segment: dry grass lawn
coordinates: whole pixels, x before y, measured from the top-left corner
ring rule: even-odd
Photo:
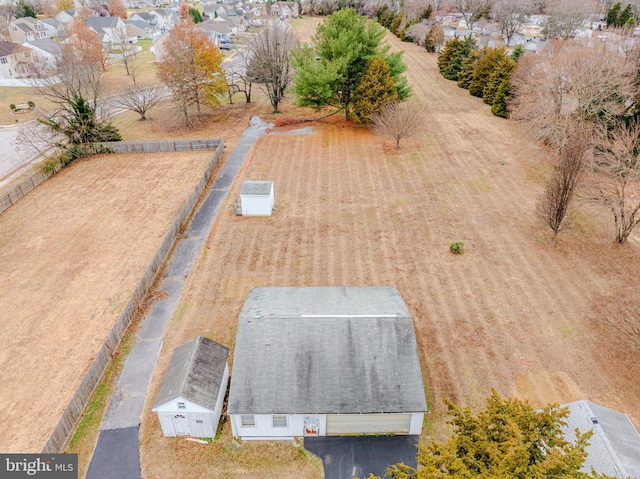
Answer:
[[[2,330],[0,408],[0,450],[8,452],[39,452],[101,345],[170,226],[210,159],[211,152],[195,153],[166,153],[151,155],[108,155],[79,160],[44,183],[0,216],[0,281],[3,286],[0,292]]]
[[[597,295],[626,284],[638,287],[640,258],[636,244],[613,245],[609,218],[582,214],[573,229],[562,234],[558,247],[551,246],[549,233],[535,219],[534,206],[548,171],[542,150],[513,123],[492,116],[487,105],[437,74],[436,58],[416,46],[389,39],[395,48],[404,48],[413,95],[427,106],[423,130],[397,153],[391,149],[392,140],[375,137],[367,129],[354,127],[337,118],[313,126],[313,134],[301,136],[268,135],[256,143],[185,286],[179,313],[169,325],[140,428],[143,475],[148,478],[249,477],[318,477],[317,463],[300,461],[291,445],[274,461],[272,444],[242,444],[242,462],[235,462],[236,450],[226,423],[219,443],[209,447],[163,437],[150,408],[174,348],[197,335],[205,335],[234,349],[237,316],[250,289],[256,286],[369,285],[396,285],[413,314],[427,393],[433,411],[423,434],[440,440],[448,433],[441,397],[478,407],[493,387],[504,395],[528,399],[535,407],[585,398],[627,413],[640,426],[640,354],[595,320],[590,308]],[[275,180],[277,210],[272,218],[235,217],[230,206],[242,179]],[[465,254],[450,254],[449,242],[464,241]]]

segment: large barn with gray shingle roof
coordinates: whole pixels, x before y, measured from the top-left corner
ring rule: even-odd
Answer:
[[[412,318],[397,289],[393,287],[280,287],[252,289],[239,316],[228,410],[234,436],[244,439],[286,439],[303,436],[382,434],[402,434],[419,435],[427,407]]]

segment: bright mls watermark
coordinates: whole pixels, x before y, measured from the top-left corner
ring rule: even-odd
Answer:
[[[53,479],[78,479],[78,454],[0,454],[0,479],[34,478]]]

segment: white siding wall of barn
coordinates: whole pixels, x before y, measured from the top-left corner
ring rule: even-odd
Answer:
[[[287,415],[287,427],[274,427],[272,414],[257,414],[253,415],[255,426],[242,425],[242,415],[236,414],[230,415],[233,436],[248,440],[291,439],[295,437],[305,436],[305,419],[317,419],[317,436],[336,435],[384,434],[402,434],[417,435],[421,434],[424,413],[392,414],[355,414],[331,415],[321,414],[313,415],[295,414]]]

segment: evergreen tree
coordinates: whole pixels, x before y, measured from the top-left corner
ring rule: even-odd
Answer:
[[[489,81],[489,78],[498,64],[508,58],[504,47],[488,49],[487,53],[479,60],[474,71],[472,80],[469,85],[469,91],[471,95],[483,98],[485,87]]]
[[[622,3],[618,2],[611,7],[607,12],[605,19],[608,27],[613,27],[617,26],[618,21],[618,17],[620,13],[621,8],[621,4]]]
[[[512,96],[511,90],[511,86],[510,77],[508,79],[504,79],[498,88],[495,95],[493,103],[491,107],[492,113],[496,116],[504,118],[508,118],[510,114],[508,107],[508,103]]]
[[[586,473],[579,471],[588,455],[585,451],[593,431],[582,433],[576,430],[576,438],[574,443],[565,440],[562,428],[566,423],[569,410],[552,404],[540,410],[534,409],[528,402],[517,399],[504,399],[494,390],[491,396],[487,398],[485,410],[474,414],[469,407],[463,407],[445,399],[453,431],[447,442],[418,445],[418,470],[402,464],[391,466],[387,472],[388,476],[398,479],[459,479],[482,478],[552,478],[575,479],[605,479],[606,476],[595,473]]]
[[[634,17],[633,16],[632,5],[628,4],[618,17],[616,22],[616,26],[621,27],[626,27],[629,20]]]
[[[200,13],[196,8],[192,7],[190,7],[188,12],[189,14],[192,18],[193,19],[193,23],[198,24],[196,23],[201,23],[203,20]]]
[[[457,81],[459,72],[461,71],[463,62],[476,48],[476,40],[470,36],[463,38],[460,48],[453,53],[449,62],[443,72],[443,76],[448,79]]]
[[[511,59],[517,63],[519,59],[524,53],[525,52],[524,47],[522,44],[517,44],[519,45],[516,45],[511,55]]]
[[[441,52],[439,53],[437,62],[441,74],[444,74],[445,69],[447,68],[453,56],[462,46],[462,41],[459,37],[455,37],[446,42]]]
[[[505,56],[502,60],[497,63],[494,69],[491,73],[484,87],[482,97],[484,102],[490,105],[493,105],[497,91],[504,80],[510,81],[511,76],[515,68],[516,64],[509,56]]]
[[[395,16],[390,24],[389,29],[394,35],[398,36],[399,33],[399,29],[401,24],[404,19],[404,15],[403,13],[399,13],[399,14]]]
[[[355,120],[361,123],[369,123],[371,115],[375,113],[380,113],[385,105],[391,101],[397,101],[397,94],[393,77],[390,72],[389,67],[386,61],[379,57],[374,57],[370,63],[354,93],[354,97],[352,111]]]
[[[17,18],[30,17],[35,18],[37,17],[37,13],[31,5],[27,4],[22,0],[17,6],[15,13],[15,17]]]
[[[477,64],[479,60],[483,58],[488,52],[490,48],[484,47],[483,48],[475,50],[463,61],[461,70],[458,74],[458,79],[457,83],[459,87],[463,88],[468,89],[473,78],[474,72]]]
[[[352,96],[371,60],[378,55],[385,60],[393,77],[398,99],[403,99],[409,96],[411,91],[404,75],[406,66],[402,60],[402,52],[389,53],[390,46],[382,43],[385,32],[378,24],[356,13],[353,9],[348,8],[339,11],[328,17],[319,25],[313,38],[314,49],[308,48],[298,49],[293,56],[293,63],[296,69],[295,88],[298,104],[318,108],[325,106],[341,107],[345,110],[346,118],[350,120],[350,106],[353,100]]]

